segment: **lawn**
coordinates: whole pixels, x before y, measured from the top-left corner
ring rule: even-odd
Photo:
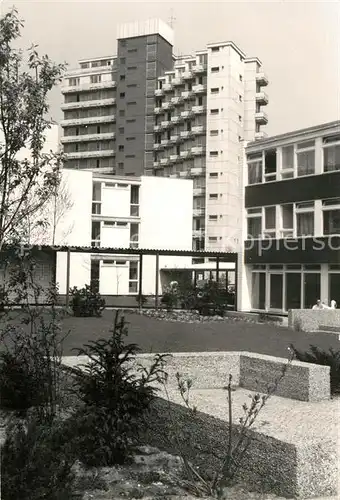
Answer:
[[[224,351],[245,350],[269,355],[287,357],[287,348],[291,342],[299,349],[308,349],[310,344],[314,344],[323,349],[340,348],[340,343],[335,335],[296,332],[287,328],[266,324],[257,324],[241,321],[227,320],[223,322],[185,323],[163,321],[132,313],[125,314],[129,330],[128,341],[138,344],[143,352],[185,352]],[[64,331],[71,331],[65,342],[64,347],[65,356],[74,354],[72,348],[79,347],[88,341],[109,336],[115,311],[105,310],[101,318],[80,318],[68,317],[63,320]]]

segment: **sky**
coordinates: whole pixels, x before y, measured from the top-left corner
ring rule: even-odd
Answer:
[[[20,44],[23,48],[27,48],[33,43],[39,44],[39,52],[46,54],[56,62],[67,62],[70,68],[77,67],[78,59],[115,54],[117,24],[153,18],[159,18],[169,23],[172,17],[175,34],[175,54],[188,54],[206,47],[207,43],[232,40],[250,57],[255,56],[260,59],[270,82],[266,90],[269,96],[269,104],[266,110],[269,116],[269,124],[264,130],[273,135],[340,119],[340,0],[330,1],[270,1],[266,2],[248,1],[174,2],[159,0],[155,2],[132,2],[127,0],[123,2],[90,0],[45,0],[41,1],[23,0],[0,0],[2,14],[14,4],[25,23]],[[50,99],[52,117],[58,121],[63,118],[60,109],[62,98],[59,88],[53,90]]]

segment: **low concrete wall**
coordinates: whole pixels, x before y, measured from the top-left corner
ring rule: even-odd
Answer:
[[[286,366],[285,374],[275,390],[275,395],[297,400],[314,402],[330,399],[330,367],[312,364],[298,361],[294,361],[287,366],[287,359],[251,353],[241,353],[240,358],[240,375],[239,386],[253,391],[264,392],[268,392],[268,386],[272,386],[280,377]]]
[[[305,309],[293,309],[288,312],[288,324],[289,328],[299,331],[313,332],[319,330],[320,326],[339,327],[340,329],[340,309],[319,310]]]

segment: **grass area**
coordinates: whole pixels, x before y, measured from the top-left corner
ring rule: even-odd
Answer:
[[[125,315],[128,323],[128,342],[137,343],[143,352],[176,352],[237,351],[241,350],[282,357],[287,357],[287,348],[292,342],[299,350],[308,350],[310,343],[324,349],[328,350],[331,346],[338,351],[340,344],[336,336],[319,333],[308,333],[293,331],[287,328],[263,323],[254,323],[238,320],[229,319],[219,322],[189,323],[163,321],[134,313],[128,311]],[[81,347],[90,340],[109,337],[113,322],[115,311],[111,310],[104,310],[101,318],[76,318],[72,316],[68,316],[63,319],[63,332],[71,331],[64,343],[64,355],[75,355],[73,348]],[[19,321],[18,313],[16,321]]]

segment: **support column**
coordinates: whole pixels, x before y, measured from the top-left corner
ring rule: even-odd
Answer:
[[[142,289],[143,267],[143,253],[139,254],[140,259],[139,260],[139,308],[142,309],[142,293],[143,287]]]
[[[156,256],[156,260],[155,279],[155,308],[158,309],[159,290],[159,255],[157,252]]]
[[[70,306],[69,305],[69,301],[70,297],[69,298],[70,280],[70,250],[68,247],[67,253],[66,272],[66,307]]]
[[[236,257],[235,264],[235,280],[234,278],[235,283],[234,288],[235,286],[235,304],[234,308],[235,312],[237,309],[237,305],[238,285],[238,257]]]
[[[219,268],[220,258],[218,255],[216,258],[216,282],[218,286],[219,283]]]

